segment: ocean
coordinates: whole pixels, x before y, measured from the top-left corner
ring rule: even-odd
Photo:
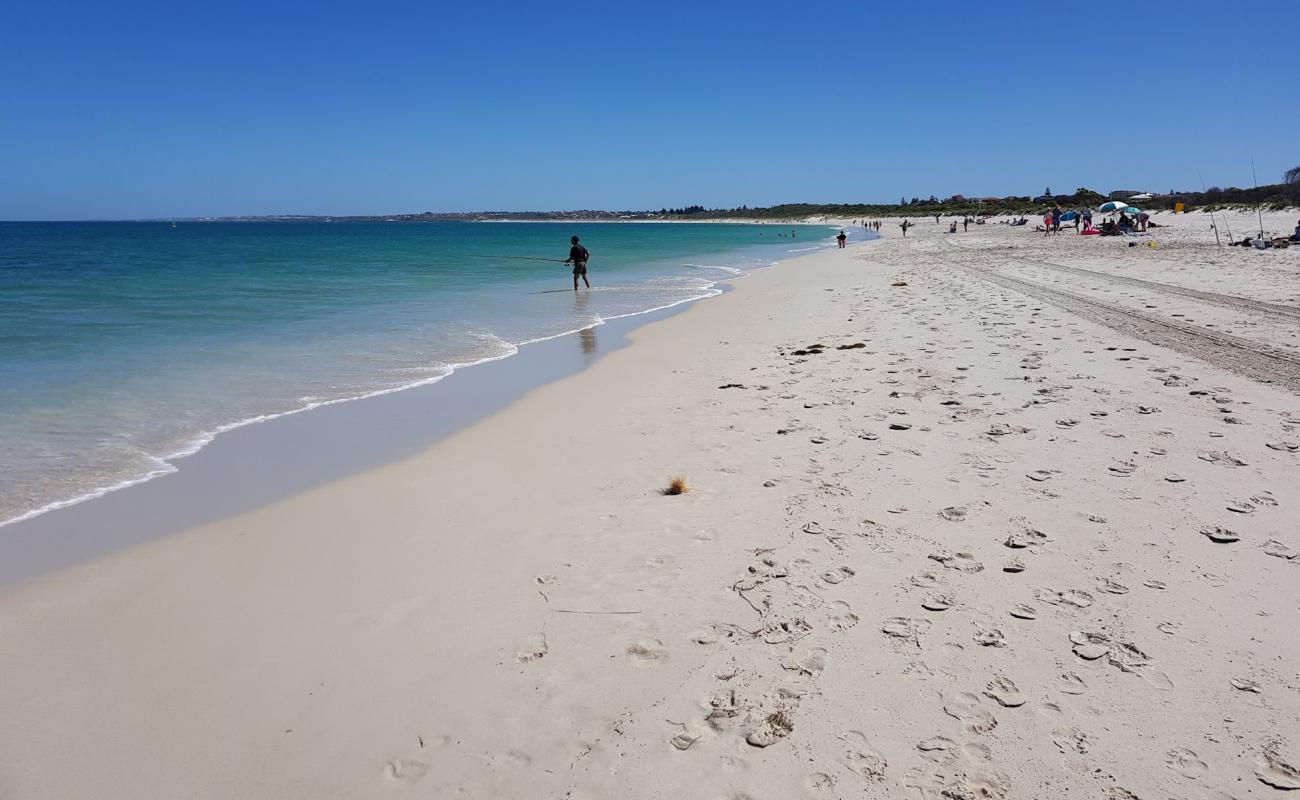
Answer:
[[[0,525],[183,468],[183,460],[224,431],[320,406],[433,383],[464,367],[515,355],[527,344],[720,293],[720,283],[815,248],[831,246],[836,229],[818,226],[770,225],[637,223],[192,222],[0,223]],[[575,233],[591,251],[591,289],[574,293],[569,266],[525,257],[564,259]]]

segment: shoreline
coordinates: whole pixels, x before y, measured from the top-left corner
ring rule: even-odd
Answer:
[[[628,331],[628,345],[419,451],[248,510],[0,590],[0,783],[15,800],[53,796],[132,800],[142,795],[297,800],[409,797],[894,797],[1089,797],[1282,797],[1300,765],[1300,643],[1289,628],[1300,607],[1300,544],[1291,521],[1300,496],[1300,384],[1256,382],[1248,372],[1300,362],[1300,291],[1278,289],[1300,264],[1300,252],[1214,249],[1212,234],[1191,219],[1152,238],[1158,249],[1072,236],[1043,237],[997,225],[952,238],[930,225],[758,271],[723,296]],[[334,452],[349,454],[359,433],[336,424],[350,404],[289,420],[331,417]],[[685,495],[660,492],[672,475],[686,475]]]
[[[733,282],[763,270],[782,265],[829,246],[830,238],[810,247],[787,252],[785,257],[746,272],[721,267],[727,274],[701,289],[702,294],[645,310],[614,315],[589,326],[511,344],[512,351],[468,363],[451,365],[446,373],[402,386],[309,404],[301,408],[263,415],[223,425],[213,431],[200,433],[182,449],[165,456],[153,457],[160,466],[149,474],[90,490],[75,497],[50,503],[0,523],[0,550],[6,557],[0,563],[0,586],[39,576],[40,572],[85,560],[82,555],[53,557],[63,530],[77,527],[82,520],[63,517],[60,513],[176,476],[224,437],[254,427],[337,406],[373,400],[407,392],[427,391],[456,375],[538,352],[536,346],[614,325],[614,346],[606,345],[597,356],[627,346],[627,334],[635,328],[666,317],[697,302],[717,297],[731,288]],[[566,359],[552,352],[536,354],[551,361],[546,367],[515,370],[532,377],[522,382],[499,379],[511,385],[512,396],[492,398],[483,408],[498,410],[534,388],[572,373],[573,365],[564,363]],[[115,550],[112,541],[127,538],[133,543],[161,537],[223,513],[212,509],[204,516],[175,517],[146,537],[107,534],[100,543],[83,542],[91,557]],[[282,491],[257,493],[257,501],[238,497],[230,499],[226,515],[245,512],[251,503],[265,503],[310,486],[297,479],[286,482]],[[459,414],[460,423],[428,432],[418,445],[410,445],[409,450],[425,447],[493,413],[485,409],[479,416]],[[207,493],[187,479],[181,489],[181,505],[189,507]],[[372,468],[378,464],[373,456],[362,456],[355,467],[331,473],[331,477]],[[173,509],[178,503],[153,493],[138,500],[132,495],[128,504],[156,502]],[[221,467],[202,465],[209,480],[220,482]],[[454,406],[470,402],[462,396],[471,390],[459,390],[449,401]],[[327,428],[317,428],[310,436],[327,436]],[[236,463],[242,459],[235,453],[221,457]],[[122,528],[111,521],[106,525],[110,530]],[[438,402],[438,395],[430,395],[430,402]],[[584,359],[583,367],[595,362]],[[54,514],[56,519],[40,521]]]

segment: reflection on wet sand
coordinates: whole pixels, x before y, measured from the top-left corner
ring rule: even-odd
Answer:
[[[579,339],[582,352],[585,357],[589,360],[595,355],[598,345],[597,337],[595,327],[590,327],[579,332]]]
[[[590,327],[579,332],[579,343],[585,359],[588,363],[594,360],[594,356],[598,348],[598,342],[595,327]],[[583,319],[587,317],[587,308],[590,301],[590,295],[586,292],[575,293],[574,315],[576,319]]]

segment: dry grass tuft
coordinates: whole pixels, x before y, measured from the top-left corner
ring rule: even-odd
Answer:
[[[684,494],[689,490],[685,476],[678,475],[671,478],[669,484],[666,488],[660,490],[662,495],[672,496]]]

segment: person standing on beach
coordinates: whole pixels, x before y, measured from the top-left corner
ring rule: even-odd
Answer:
[[[911,225],[910,221],[905,219],[900,225],[900,227],[902,230],[902,235],[905,239],[908,229]]]
[[[1051,211],[1052,230],[1053,234],[1059,234],[1061,217],[1063,212],[1060,206],[1056,204]]]
[[[968,228],[970,220],[968,216],[963,218],[962,224],[963,228],[963,232],[968,232]]]
[[[844,249],[846,245],[846,239],[847,237],[845,231],[841,230],[836,238],[838,242],[838,249]]]
[[[587,263],[589,259],[589,251],[579,241],[579,236],[571,236],[571,247],[569,256],[564,263],[573,263],[573,277],[574,291],[578,290],[579,276],[587,288],[591,288],[587,275]]]

